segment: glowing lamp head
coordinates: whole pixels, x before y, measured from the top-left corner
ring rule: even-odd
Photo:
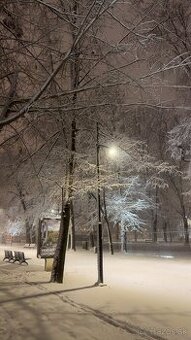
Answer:
[[[116,158],[118,153],[118,151],[116,147],[117,146],[113,146],[109,148],[108,151],[108,155],[112,158]]]

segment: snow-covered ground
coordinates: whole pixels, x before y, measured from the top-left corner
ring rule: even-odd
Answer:
[[[112,256],[108,254],[104,254],[104,280],[107,285],[95,288],[94,284],[97,278],[97,255],[86,250],[76,252],[68,251],[67,256],[64,284],[55,284],[49,283],[50,273],[44,272],[44,260],[35,258],[35,250],[24,249],[26,257],[30,257],[29,266],[7,263],[0,261],[0,339],[5,340],[11,339],[18,340],[25,339],[30,340],[34,339],[43,340],[69,340],[73,339],[84,340],[123,340],[160,339],[191,340],[191,258],[174,259],[156,258],[119,254]],[[3,259],[3,249],[12,249],[9,247],[0,246],[0,259]],[[21,246],[11,248],[17,250],[22,250]]]

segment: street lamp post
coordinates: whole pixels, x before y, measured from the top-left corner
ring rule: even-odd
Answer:
[[[97,283],[100,284],[104,283],[103,282],[103,251],[102,232],[101,212],[101,198],[100,179],[100,153],[99,134],[99,124],[97,121],[97,168],[97,192],[98,212],[98,219],[97,238],[97,251],[98,271],[98,279]]]

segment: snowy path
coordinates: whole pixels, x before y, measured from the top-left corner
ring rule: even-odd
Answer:
[[[43,271],[43,260],[35,259],[35,250],[25,250],[32,258],[29,262],[29,266],[0,262],[0,339],[7,340],[13,339],[18,340],[27,339],[68,340],[72,339],[87,340],[96,340],[101,339],[116,340],[166,339],[187,340],[191,339],[191,291],[190,287],[191,277],[191,260],[171,260],[129,257],[120,254],[113,256],[108,255],[104,256],[106,286],[97,288],[93,285],[96,280],[96,255],[85,251],[76,253],[68,252],[64,285],[47,283],[51,274]]]

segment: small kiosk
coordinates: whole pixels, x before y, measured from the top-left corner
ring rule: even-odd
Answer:
[[[46,217],[39,221],[38,232],[37,253],[37,257],[40,258],[44,258],[45,260],[45,271],[51,271],[52,267],[53,259],[55,251],[59,233],[60,223],[60,217],[56,218],[52,218]]]

